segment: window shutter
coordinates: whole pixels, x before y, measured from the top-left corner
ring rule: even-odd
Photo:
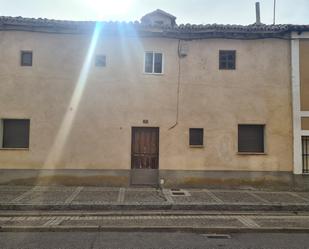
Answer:
[[[241,152],[248,152],[263,153],[264,151],[264,125],[239,125],[238,128],[238,151]]]
[[[22,51],[21,54],[21,65],[24,66],[32,66],[32,59],[33,55],[31,51]]]
[[[219,69],[225,69],[232,70],[236,69],[236,51],[234,50],[220,50],[219,53]]]
[[[195,146],[199,145],[200,146],[204,145],[203,144],[203,128],[190,128],[189,131],[189,144]]]
[[[18,119],[4,119],[3,122],[3,148],[29,148],[29,136],[30,120]]]

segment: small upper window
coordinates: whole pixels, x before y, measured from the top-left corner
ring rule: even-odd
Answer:
[[[249,125],[241,124],[243,125],[238,125],[238,152],[253,153],[264,153],[264,125]]]
[[[96,55],[95,60],[95,66],[98,67],[106,67],[106,55]]]
[[[155,24],[162,25],[165,23],[161,20],[157,20],[156,19]]]
[[[145,52],[145,65],[144,72],[147,73],[162,74],[163,72],[163,55],[162,53],[150,52]]]
[[[227,50],[220,50],[219,53],[219,69],[223,69],[232,70],[236,69],[236,51],[234,50],[229,51]]]
[[[190,128],[189,131],[189,145],[192,146],[203,146],[203,137],[204,135],[203,128]]]
[[[21,54],[21,66],[32,66],[32,63],[33,55],[32,51],[22,51]]]
[[[3,148],[29,148],[29,140],[30,120],[28,119],[4,119],[0,120],[0,134],[1,140],[0,147]]]

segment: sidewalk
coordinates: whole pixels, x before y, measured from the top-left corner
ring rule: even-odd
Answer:
[[[159,231],[211,232],[213,233],[228,232],[309,232],[309,192],[279,192],[247,190],[179,189],[129,188],[83,187],[37,186],[33,187],[27,186],[0,186],[0,232],[37,231],[41,232],[48,231]]]
[[[96,187],[72,187],[50,186],[0,186],[0,210],[60,210],[64,211],[77,210],[134,210],[171,210],[236,211],[309,211],[309,192],[279,192],[246,190],[221,190],[199,189],[190,189],[180,190],[145,188],[118,188]]]

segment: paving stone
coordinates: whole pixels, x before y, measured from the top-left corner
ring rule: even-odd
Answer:
[[[33,186],[16,186],[12,185],[14,186],[6,185],[0,185],[0,189],[1,193],[3,191],[27,191],[33,188]]]
[[[296,218],[292,218],[276,217],[270,218],[272,217],[269,217],[265,218],[255,218],[253,219],[256,223],[262,227],[280,227],[285,228],[294,227],[305,228],[309,228],[309,219],[307,218],[300,217]]]
[[[43,219],[39,219],[37,220],[12,220],[4,221],[0,221],[0,226],[41,226],[43,225],[48,221]]]
[[[177,203],[216,203],[216,199],[215,201],[207,192],[190,192],[191,196],[173,196],[171,197],[174,202]]]
[[[235,227],[237,228],[244,227],[246,226],[237,219],[235,218],[226,219],[218,218],[209,218],[207,219],[201,219],[198,224],[199,224],[206,227]]]
[[[156,191],[159,189],[152,187],[130,187],[126,189],[128,190],[126,191],[143,191],[141,192],[150,191]]]
[[[126,189],[124,202],[144,203],[166,202],[166,201],[162,193],[158,191],[149,191],[131,190],[127,190]]]
[[[244,192],[233,192],[215,191],[217,192],[212,192],[213,194],[224,202],[231,203],[261,203],[261,201],[249,194]]]
[[[58,186],[35,186],[33,189],[33,191],[44,191],[44,192],[48,191],[59,192],[57,191],[62,192],[72,192],[77,188],[75,187]]]
[[[296,194],[307,199],[308,199],[307,203],[308,201],[309,203],[309,192],[295,192],[295,194]]]
[[[19,196],[26,192],[27,191],[8,191],[10,190],[4,191],[0,190],[0,203],[6,203],[10,202]]]
[[[73,199],[72,204],[79,204],[77,203],[84,204],[82,203],[92,204],[90,203],[96,204],[109,203],[116,202],[118,198],[118,193],[120,192],[116,190],[106,191],[93,191],[83,190]]]
[[[65,192],[55,191],[33,191],[35,192],[31,192],[31,194],[26,196],[19,201],[17,202],[20,204],[54,204],[52,203],[59,204],[64,203],[67,198],[71,196],[72,192],[64,191]]]
[[[118,187],[98,187],[87,186],[83,187],[83,190],[86,191],[119,191],[120,188]]]
[[[287,193],[280,193],[268,192],[270,193],[262,192],[264,193],[260,192],[262,193],[255,193],[255,194],[268,201],[271,203],[307,203],[303,199],[293,196]]]

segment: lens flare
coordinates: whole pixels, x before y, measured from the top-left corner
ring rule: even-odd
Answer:
[[[96,47],[101,31],[103,23],[97,22],[95,27],[87,54],[80,72],[79,77],[72,95],[70,102],[63,119],[55,139],[50,151],[44,164],[44,168],[54,168],[57,164],[61,158],[61,155],[65,146],[68,136],[69,136],[74,119],[78,110],[79,104],[87,82],[90,67],[92,63],[92,60]]]

